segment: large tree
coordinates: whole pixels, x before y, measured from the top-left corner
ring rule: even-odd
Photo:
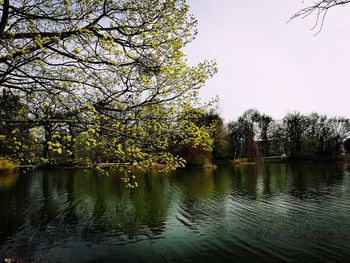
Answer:
[[[268,115],[264,114],[259,114],[258,117],[257,124],[259,133],[258,134],[261,141],[261,145],[262,151],[263,156],[269,156],[270,152],[270,142],[271,132],[273,121],[272,117]]]
[[[330,130],[332,135],[331,140],[334,150],[335,156],[338,156],[341,152],[341,147],[344,142],[350,135],[350,121],[348,118],[340,117],[336,117],[329,119],[329,124]]]
[[[304,115],[299,112],[295,112],[293,113],[289,113],[283,118],[283,122],[285,137],[285,143],[287,152],[286,152],[289,157],[293,159],[301,159],[303,155],[303,144],[305,139],[305,135],[309,124],[308,116]]]
[[[233,121],[229,123],[227,127],[228,129],[229,139],[231,151],[231,158],[245,157],[253,159],[261,156],[258,147],[257,143],[255,139],[257,132],[257,124],[260,118],[260,114],[257,110],[253,109],[249,109],[240,116],[237,121]]]
[[[189,7],[184,0],[149,0],[145,1],[127,0],[107,0],[93,1],[87,0],[17,1],[3,0],[0,9],[0,53],[0,89],[6,89],[20,98],[28,107],[27,120],[2,120],[8,123],[27,121],[36,125],[39,130],[34,134],[42,134],[42,128],[45,133],[59,125],[70,140],[68,132],[72,126],[84,134],[77,136],[89,146],[105,140],[105,146],[112,146],[127,159],[144,159],[151,153],[165,153],[171,133],[182,131],[183,117],[187,107],[197,101],[197,91],[216,70],[215,65],[210,62],[204,62],[194,67],[188,66],[182,48],[196,36],[196,21],[189,13]],[[61,153],[60,146],[65,144],[61,141],[53,141],[49,138],[44,142]],[[183,136],[196,136],[195,128]],[[140,154],[144,149],[148,149],[146,153]]]

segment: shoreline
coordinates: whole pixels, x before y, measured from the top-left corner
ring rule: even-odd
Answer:
[[[64,170],[73,169],[101,169],[106,170],[116,168],[125,168],[138,169],[141,167],[136,164],[128,163],[107,163],[85,164],[73,164],[75,163],[67,164],[21,164],[18,165],[11,161],[11,165],[8,167],[0,167],[0,173],[13,171],[25,169],[34,170],[44,168],[60,169]],[[258,158],[250,160],[246,158],[224,161],[216,162],[212,164],[203,166],[187,166],[184,168],[216,169],[221,166],[234,166],[251,164],[268,163],[316,163],[334,162],[341,163],[350,163],[350,156],[345,156],[335,160],[315,160],[291,160],[285,157],[278,158],[276,157]],[[142,167],[151,170],[158,170],[165,169],[169,166],[165,164],[155,164],[149,167]]]

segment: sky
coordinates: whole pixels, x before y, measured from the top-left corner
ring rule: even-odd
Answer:
[[[322,30],[318,35],[314,36],[317,32],[311,30],[315,20],[315,16],[293,20],[287,23],[294,14],[308,4],[298,0],[188,0],[191,12],[198,20],[198,37],[184,49],[190,64],[194,65],[206,59],[217,61],[219,72],[211,79],[207,83],[200,93],[204,101],[219,95],[219,111],[226,121],[234,120],[246,110],[252,108],[270,115],[276,119],[281,119],[287,112],[298,111],[305,113],[316,112],[333,116],[350,116],[350,5],[329,10]]]

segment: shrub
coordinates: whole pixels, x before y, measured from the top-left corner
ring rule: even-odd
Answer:
[[[17,164],[12,161],[5,159],[0,159],[0,171],[7,171],[14,170],[18,168]]]

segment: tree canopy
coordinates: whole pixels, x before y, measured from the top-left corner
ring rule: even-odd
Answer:
[[[200,133],[196,127],[188,125],[189,120],[184,113],[191,107],[201,107],[198,97],[198,91],[216,71],[215,63],[206,61],[196,66],[188,66],[182,48],[192,41],[196,35],[196,20],[189,12],[189,7],[184,0],[158,0],[154,1],[118,0],[50,0],[14,1],[2,0],[0,10],[0,89],[17,96],[26,107],[18,118],[2,118],[2,124],[7,126],[20,122],[31,123],[33,140],[47,148],[56,149],[58,153],[62,153],[62,146],[71,144],[63,141],[62,136],[71,140],[80,138],[88,146],[96,145],[104,140],[106,147],[113,145],[116,155],[139,156],[138,160],[145,160],[149,153],[166,153],[169,146],[169,138],[175,133],[182,133],[182,138],[197,137]],[[126,154],[130,149],[134,152]],[[185,125],[188,129],[181,129]]]

